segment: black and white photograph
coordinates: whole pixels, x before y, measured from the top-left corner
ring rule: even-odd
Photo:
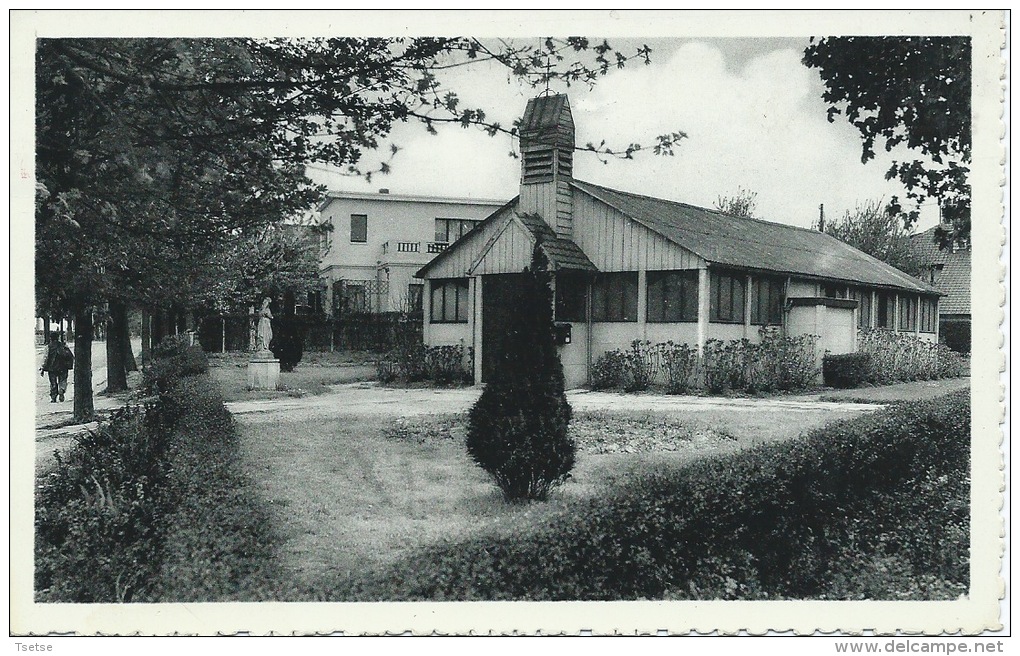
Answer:
[[[469,12],[12,12],[12,74],[12,260],[30,281],[12,302],[11,635],[502,633],[824,632],[974,636],[1003,629],[1002,514],[1001,293],[1003,11],[721,12]]]

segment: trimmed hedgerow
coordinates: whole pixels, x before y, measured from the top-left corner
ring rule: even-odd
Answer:
[[[277,564],[268,516],[243,472],[233,418],[225,409],[215,384],[206,376],[184,379],[173,391],[180,406],[188,409],[174,434],[168,456],[170,471],[166,494],[175,501],[164,517],[165,528],[161,548],[160,567],[149,595],[152,601],[258,601],[276,598],[278,594]]]
[[[949,599],[967,593],[969,578],[969,401],[965,391],[926,402],[906,403],[859,419],[834,423],[792,443],[761,446],[733,456],[702,460],[674,473],[640,477],[606,498],[567,507],[547,523],[527,534],[502,537],[483,535],[467,541],[427,549],[368,579],[346,582],[325,596],[338,599],[454,600],[473,599],[598,600],[621,599],[760,599],[764,598],[869,599]]]
[[[277,582],[260,570],[273,564],[269,546],[273,543],[262,511],[240,472],[233,421],[206,370],[202,352],[173,341],[154,353],[154,360],[146,374],[143,405],[133,404],[114,413],[111,420],[77,439],[52,472],[39,482],[36,503],[36,597],[44,602],[197,601],[270,597],[258,591]]]
[[[823,359],[823,378],[826,385],[835,388],[855,388],[866,382],[871,366],[871,355],[867,353],[846,353],[844,354],[826,354]]]

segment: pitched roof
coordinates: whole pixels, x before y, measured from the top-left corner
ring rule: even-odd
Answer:
[[[946,253],[943,257],[942,270],[936,272],[935,288],[946,295],[939,303],[940,314],[971,314],[971,293],[970,284],[971,250],[960,250],[955,252]]]
[[[653,231],[700,256],[708,262],[743,269],[752,269],[854,282],[872,286],[897,288],[920,292],[935,293],[933,287],[829,235],[813,230],[760,220],[739,217],[682,203],[614,190],[574,179],[573,186],[607,204]]]
[[[936,226],[911,236],[911,244],[919,258],[929,266],[933,267],[934,287],[945,295],[941,300],[939,306],[940,314],[970,314],[970,282],[971,248],[954,249],[950,248],[939,248],[934,235]]]
[[[558,237],[549,225],[540,217],[534,214],[517,214],[520,221],[536,238],[541,240],[543,250],[554,270],[567,269],[597,271],[595,266],[577,244],[570,240]]]

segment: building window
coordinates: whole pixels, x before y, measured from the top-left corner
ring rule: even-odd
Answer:
[[[562,271],[556,274],[555,289],[556,302],[555,311],[555,317],[557,321],[574,322],[586,322],[586,311],[587,293],[589,274],[577,271]]]
[[[638,272],[599,273],[595,278],[592,289],[592,320],[596,322],[637,322],[638,288]]]
[[[858,328],[863,329],[870,328],[871,324],[872,304],[872,294],[870,290],[863,288],[856,288],[851,290],[850,297],[858,301]]]
[[[935,333],[937,325],[937,301],[933,299],[922,299],[920,303],[920,332],[931,333]]]
[[[647,322],[696,322],[698,318],[698,270],[678,270],[676,271],[651,271],[647,273]]]
[[[917,326],[918,300],[916,297],[906,297],[904,296],[899,298],[899,330],[903,331],[914,332]]]
[[[356,314],[367,313],[369,309],[365,283],[353,283],[348,281],[342,287],[341,309],[343,314]]]
[[[841,298],[843,299],[848,298],[848,290],[846,285],[831,283],[826,283],[822,285],[822,295],[827,298]]]
[[[367,242],[367,237],[368,219],[367,215],[359,214],[351,214],[350,242],[355,243],[363,243]]]
[[[764,277],[756,277],[752,279],[751,300],[751,324],[758,325],[782,325],[784,295],[784,282],[782,278]]]
[[[479,222],[478,220],[464,219],[455,219],[437,218],[435,221],[435,242],[439,243],[448,244],[452,243],[475,228]]]
[[[894,312],[894,295],[890,293],[878,293],[878,300],[876,322],[876,327],[891,329]]]
[[[744,275],[726,273],[712,272],[710,276],[710,321],[720,323],[744,323],[745,286],[745,279]]]
[[[410,283],[408,286],[407,311],[413,313],[421,312],[423,308],[423,283]]]
[[[466,323],[468,319],[468,278],[459,278],[457,279],[437,279],[432,281],[430,319],[434,323]]]

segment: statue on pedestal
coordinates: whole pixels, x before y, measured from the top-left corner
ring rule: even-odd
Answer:
[[[270,308],[270,300],[267,296],[263,302],[259,315],[256,336],[256,353],[266,353],[270,351],[269,347],[272,340],[273,334],[271,322],[272,318],[272,314]]]

